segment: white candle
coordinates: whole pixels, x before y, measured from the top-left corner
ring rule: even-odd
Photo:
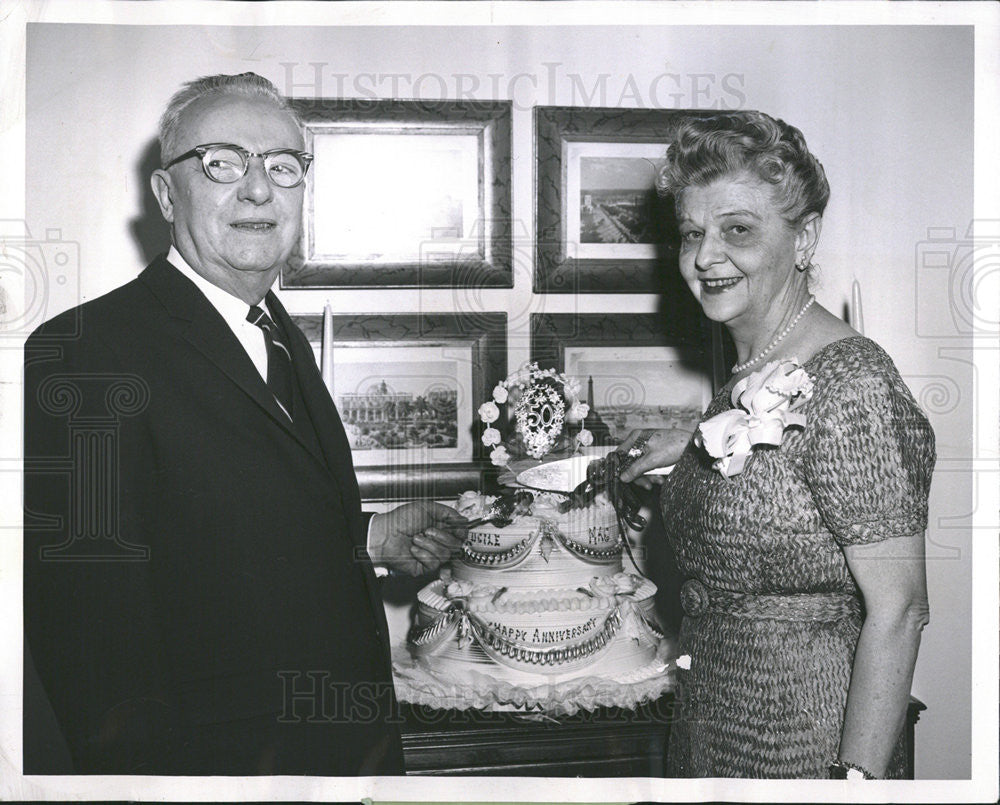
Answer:
[[[321,358],[320,365],[322,378],[332,398],[334,392],[334,367],[333,344],[333,332],[332,311],[328,302],[324,306],[323,315],[321,349]]]
[[[860,283],[855,279],[852,288],[852,325],[859,334],[864,334],[864,329],[862,309]]]

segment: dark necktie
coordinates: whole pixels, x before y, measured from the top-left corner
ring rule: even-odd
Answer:
[[[263,331],[267,349],[267,385],[279,405],[291,420],[293,413],[293,373],[290,352],[273,320],[258,306],[250,306],[247,321],[257,326]]]

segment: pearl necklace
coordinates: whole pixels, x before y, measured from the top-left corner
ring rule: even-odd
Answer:
[[[815,296],[811,295],[806,303],[781,333],[774,338],[769,345],[753,358],[745,362],[734,365],[731,370],[731,374],[737,374],[748,368],[758,362],[772,351],[792,330],[797,324],[815,300]]]

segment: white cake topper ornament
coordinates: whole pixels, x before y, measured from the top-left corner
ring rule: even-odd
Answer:
[[[572,447],[591,444],[594,438],[582,423],[589,413],[589,405],[579,399],[579,382],[553,369],[540,369],[536,361],[525,365],[498,384],[492,391],[492,400],[481,405],[478,412],[480,418],[486,426],[481,437],[483,445],[494,448],[489,456],[495,465],[504,466],[519,455],[539,459],[560,447],[566,423],[581,422]],[[513,403],[515,437],[504,444],[499,430],[492,425],[500,418],[500,404]]]

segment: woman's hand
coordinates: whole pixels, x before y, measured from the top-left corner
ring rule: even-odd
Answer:
[[[654,429],[633,430],[621,445],[617,448],[617,452],[627,455],[632,448],[639,449],[643,452],[630,466],[621,473],[620,478],[623,482],[633,482],[645,489],[652,489],[653,484],[662,484],[664,476],[644,476],[645,472],[664,467],[671,466],[677,462],[692,437],[692,432],[676,428]]]

